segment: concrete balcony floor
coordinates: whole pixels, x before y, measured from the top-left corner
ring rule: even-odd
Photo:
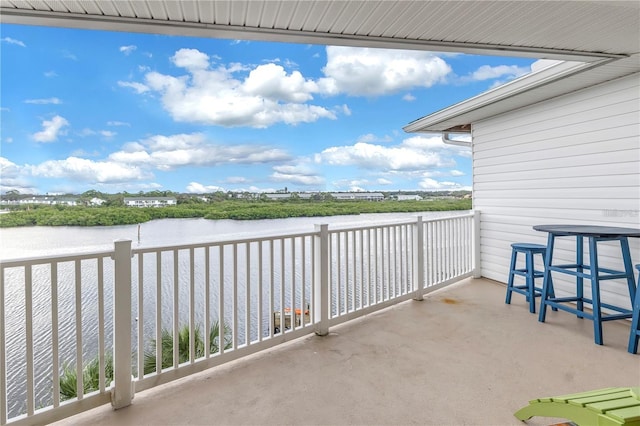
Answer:
[[[67,419],[57,424],[170,425],[178,424],[267,425],[295,424],[332,425],[350,424],[363,425],[522,425],[512,414],[535,397],[559,395],[613,386],[640,386],[640,356],[626,352],[630,325],[627,320],[604,323],[604,346],[594,344],[592,321],[578,319],[569,313],[548,311],[546,323],[539,323],[536,316],[529,313],[523,296],[514,294],[511,305],[504,305],[505,285],[483,279],[468,279],[429,295],[421,302],[409,301],[332,329],[326,337],[308,336],[273,349],[137,394],[131,406],[115,411],[106,405]],[[550,425],[561,420],[536,417],[526,423],[534,425]]]

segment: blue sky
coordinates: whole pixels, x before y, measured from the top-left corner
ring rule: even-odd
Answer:
[[[409,122],[530,72],[536,61],[532,59],[296,44],[270,43],[9,25],[0,25],[1,70],[0,184],[2,192],[17,190],[21,193],[79,193],[92,189],[110,193],[161,190],[196,193],[222,191],[270,192],[287,187],[289,191],[410,190],[471,189],[471,154],[468,148],[442,144],[439,135],[407,134],[401,130]]]

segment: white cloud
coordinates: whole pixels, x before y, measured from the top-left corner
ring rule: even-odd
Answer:
[[[97,157],[101,155],[99,151],[95,150],[93,152],[89,152],[83,149],[78,149],[73,151],[70,155],[70,156],[75,157]]]
[[[417,184],[422,190],[469,190],[470,188],[461,184],[455,182],[443,181],[437,181],[433,179],[429,178],[425,178]]]
[[[364,135],[353,145],[330,147],[315,155],[314,159],[316,163],[333,166],[354,166],[364,170],[371,174],[376,174],[380,177],[374,182],[378,185],[392,185],[398,179],[408,179],[413,180],[426,178],[434,176],[460,176],[456,171],[442,171],[441,168],[450,168],[456,166],[456,158],[460,156],[468,157],[472,154],[470,148],[444,144],[439,136],[416,136],[405,139],[399,143],[384,145],[360,141],[376,139],[375,135]],[[372,186],[361,182],[354,184],[350,181],[339,181],[339,187],[364,186]]]
[[[76,55],[70,52],[66,51],[63,52],[63,57],[67,59],[74,60],[72,61],[77,61],[78,59]]]
[[[225,180],[226,183],[235,184],[242,184],[251,182],[247,179],[248,178],[237,176],[229,176],[231,177],[227,177]]]
[[[544,69],[558,64],[563,62],[565,61],[546,59],[539,59],[531,64],[531,72],[537,72]]]
[[[514,65],[503,65],[495,66],[483,65],[475,71],[470,76],[472,80],[481,81],[498,78],[507,78],[512,79],[528,73],[531,69],[528,67],[521,67]]]
[[[559,61],[538,60],[530,65],[532,66],[502,65],[493,66],[489,65],[482,65],[473,72],[461,77],[454,77],[452,81],[462,84],[478,81],[492,80],[489,89],[498,87],[508,82],[531,72],[537,71],[539,67],[543,68]]]
[[[128,55],[130,54],[138,48],[134,45],[128,45],[126,46],[121,46],[118,50],[126,55]]]
[[[60,104],[62,103],[59,98],[54,97],[52,98],[32,99],[28,99],[24,101],[24,103],[31,104],[43,105],[46,104]]]
[[[337,106],[333,109],[339,112],[341,112],[346,116],[351,116],[352,113],[348,106],[345,104],[341,105],[343,106]]]
[[[1,39],[0,40],[3,42],[10,44],[16,45],[22,47],[26,47],[26,44],[23,42],[19,40],[14,39],[9,37],[5,37]]]
[[[68,157],[67,159],[61,160],[48,160],[38,165],[25,167],[34,176],[49,178],[61,178],[93,183],[109,183],[126,182],[134,180],[148,179],[152,177],[149,173],[145,173],[138,167],[124,164],[112,161],[96,161],[75,157]]]
[[[465,173],[459,170],[451,170],[450,173],[450,175],[456,177],[460,176],[464,176],[465,174]]]
[[[363,168],[368,168],[382,170],[412,170],[424,168],[443,167],[447,165],[442,160],[438,154],[417,150],[402,146],[388,147],[359,142],[351,146],[333,147],[323,150],[317,158],[320,162],[332,165],[338,165],[342,166],[353,165]]]
[[[310,80],[306,80],[299,71],[295,71],[288,75],[282,66],[271,63],[265,65],[261,65],[250,72],[248,77],[244,80],[243,89],[246,93],[277,101],[282,100],[289,102],[300,103],[313,99],[312,93],[318,91],[318,87],[316,83]]]
[[[177,51],[171,59],[174,64],[178,67],[185,68],[190,71],[206,70],[209,66],[209,56],[195,49],[188,49],[184,48]]]
[[[131,126],[130,123],[118,121],[108,121],[107,124],[109,126],[125,126],[129,127]]]
[[[59,135],[64,133],[64,128],[69,125],[68,121],[64,118],[60,116],[56,115],[50,120],[44,120],[42,124],[43,130],[32,135],[33,139],[38,142],[43,142],[43,143],[56,141]]]
[[[283,182],[290,182],[294,184],[298,184],[310,186],[317,186],[325,184],[324,178],[306,166],[295,165],[281,165],[273,167],[274,173],[272,173],[271,177],[274,181]]]
[[[404,101],[411,102],[415,100],[417,98],[410,93],[406,93],[402,98]]]
[[[279,172],[286,173],[304,174],[309,175],[314,173],[310,168],[303,165],[279,165],[273,167],[274,170]]]
[[[6,158],[0,156],[0,174],[3,180],[9,178],[15,178],[19,176],[19,169],[18,165],[17,165]]]
[[[181,167],[190,166],[211,166],[223,164],[255,164],[288,161],[291,157],[282,150],[268,146],[260,145],[223,145],[211,143],[201,134],[179,134],[170,136],[157,135],[138,142],[126,144],[121,151],[114,152],[109,156],[109,160],[119,163],[152,167],[162,170],[170,170]]]
[[[190,182],[186,188],[186,193],[208,193],[220,191],[225,192],[227,191],[222,187],[217,186],[213,185],[204,185],[200,183],[196,182]]]
[[[59,75],[54,71],[46,71],[48,72],[44,72],[44,76],[48,78],[58,77],[57,76]]]
[[[354,191],[364,191],[364,187],[369,185],[371,183],[366,179],[340,179],[342,180],[332,181],[333,186],[339,190]]]
[[[150,72],[145,75],[145,83],[119,82],[122,87],[131,87],[139,93],[151,90],[160,94],[164,107],[176,121],[226,126],[249,126],[259,128],[264,128],[280,122],[293,125],[303,122],[314,122],[321,118],[336,119],[336,112],[317,105],[309,105],[302,102],[312,99],[311,93],[318,89],[315,83],[309,80],[305,80],[298,71],[287,74],[281,66],[273,64],[261,65],[253,69],[243,81],[233,75],[238,72],[247,72],[247,66],[233,63],[211,69],[209,56],[195,49],[180,49],[172,58],[173,64],[188,71],[187,75],[177,77],[156,72]]]
[[[373,142],[386,142],[384,143],[392,142],[393,140],[392,136],[386,135],[381,137],[376,135],[372,133],[367,133],[369,134],[365,134],[358,137],[358,142],[372,143]]]
[[[118,82],[120,86],[133,88],[138,94],[152,91],[159,94],[164,107],[176,121],[226,126],[246,126],[265,128],[277,123],[295,124],[303,122],[314,122],[322,118],[335,119],[339,114],[350,115],[351,111],[347,105],[336,106],[331,108],[310,104],[315,94],[326,95],[336,95],[341,94],[375,96],[388,94],[413,88],[427,88],[439,82],[443,82],[452,69],[443,59],[429,52],[328,46],[327,51],[327,62],[323,70],[325,76],[316,80],[306,78],[298,71],[288,72],[286,67],[291,68],[295,65],[279,59],[253,67],[235,63],[217,66],[212,64],[212,56],[195,49],[179,49],[171,58],[174,65],[185,70],[187,74],[181,76],[150,72],[146,73],[144,82]],[[416,98],[408,92],[402,99],[410,102]]]
[[[0,157],[0,192],[5,192],[11,190],[17,190],[21,193],[32,193],[36,192],[31,184],[24,179],[21,171],[21,167],[4,157]]]
[[[449,167],[455,164],[452,155],[470,155],[470,149],[451,145],[445,145],[439,137],[414,136],[406,139],[401,143],[394,146],[380,145],[360,141],[350,146],[330,147],[315,156],[315,162],[341,166],[353,165],[363,168],[374,169],[381,171],[404,171],[421,170],[442,167]],[[364,140],[371,140],[371,135],[365,135]]]
[[[327,54],[327,63],[323,70],[326,78],[320,79],[318,83],[325,93],[331,94],[344,93],[351,95],[360,95],[373,96],[389,94],[416,87],[423,87],[427,88],[443,80],[451,71],[450,66],[442,59],[429,52],[417,51],[392,50],[334,46],[328,46],[326,50]]]
[[[324,184],[324,179],[320,176],[313,176],[299,175],[279,172],[275,172],[270,176],[274,181],[281,182],[290,182],[294,184],[297,184],[309,186],[316,186]]]
[[[150,90],[148,86],[145,85],[137,82],[128,82],[118,81],[118,85],[121,87],[128,87],[133,89],[139,94],[144,93]]]
[[[117,135],[117,132],[112,131],[108,130],[99,130],[97,131],[89,128],[85,128],[78,134],[83,137],[93,136],[98,134],[102,136],[104,138],[111,138]]]

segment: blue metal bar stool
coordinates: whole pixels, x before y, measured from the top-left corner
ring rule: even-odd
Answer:
[[[534,254],[540,254],[543,261],[546,253],[546,246],[537,244],[527,243],[511,243],[512,250],[511,261],[507,289],[505,303],[510,305],[511,301],[512,292],[516,292],[525,295],[526,299],[529,303],[529,310],[532,314],[536,312],[535,303],[535,297],[541,296],[543,288],[535,286],[535,278],[544,278],[544,272],[534,268]],[[523,253],[525,256],[525,268],[517,268],[517,261],[518,253]],[[514,279],[516,275],[525,277],[525,284],[521,285],[514,285]]]
[[[628,352],[633,353],[633,354],[637,353],[640,336],[640,264],[634,265],[639,272],[638,278],[638,282],[635,293],[635,296],[632,301],[632,320],[630,336],[628,348]]]

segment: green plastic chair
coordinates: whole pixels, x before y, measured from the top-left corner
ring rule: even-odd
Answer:
[[[555,397],[540,398],[530,401],[528,406],[522,408],[515,413],[515,417],[520,420],[525,421],[535,416],[563,418],[571,421],[580,426],[604,426],[625,425],[640,426],[640,386],[630,388],[609,388]]]

